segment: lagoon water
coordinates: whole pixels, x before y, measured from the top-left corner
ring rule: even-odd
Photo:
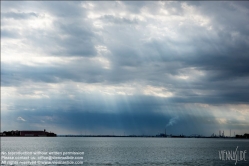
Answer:
[[[237,151],[247,151],[245,158],[248,161],[237,161],[236,165],[249,165],[249,140],[227,139],[188,138],[139,138],[117,137],[41,137],[1,137],[1,152],[63,152],[84,152],[83,159],[84,163],[81,165],[88,166],[115,165],[116,166],[146,166],[181,165],[235,165],[235,161],[227,160],[220,160],[219,155],[219,151],[223,150],[230,151],[235,151],[238,146]]]

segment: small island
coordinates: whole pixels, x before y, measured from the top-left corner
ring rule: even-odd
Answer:
[[[2,133],[0,133],[1,138],[2,137],[4,136],[11,137],[55,137],[58,135],[52,132],[48,132],[44,129],[43,131],[29,130],[25,130],[19,131],[17,130],[13,131],[15,130],[9,131],[5,131]]]

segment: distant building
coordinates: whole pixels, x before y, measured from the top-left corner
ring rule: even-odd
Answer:
[[[249,139],[249,134],[245,133],[244,135],[236,135],[236,138],[244,138]]]
[[[4,133],[0,133],[0,136],[5,136],[7,134]]]
[[[30,137],[54,137],[58,136],[54,133],[50,132],[47,132],[44,128],[44,131],[31,131],[27,130],[17,131],[19,130],[13,131],[14,130],[10,131],[4,131],[0,136],[15,136]]]

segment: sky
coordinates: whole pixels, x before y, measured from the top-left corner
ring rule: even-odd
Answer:
[[[219,134],[219,130],[229,137],[231,128],[231,135],[249,133],[249,15],[249,2],[193,1],[75,1],[35,1],[2,1],[1,6],[1,131],[16,130],[41,130],[45,129],[59,134],[113,134],[117,135],[146,134],[154,135],[163,133],[166,128],[167,134],[184,135],[200,134],[204,135]]]

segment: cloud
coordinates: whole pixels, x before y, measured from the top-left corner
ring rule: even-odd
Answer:
[[[165,121],[172,125],[168,128],[178,127],[175,132],[184,131],[180,125],[188,124],[202,127],[189,128],[208,133],[217,128],[232,126],[238,130],[244,131],[243,124],[248,127],[244,121],[241,114],[236,115],[235,112],[242,109],[240,105],[248,106],[248,100],[249,92],[248,88],[249,74],[248,41],[249,31],[247,22],[249,13],[247,2],[122,2],[3,2],[1,14],[1,38],[2,42],[1,59],[1,88],[3,113],[9,112],[14,114],[15,110],[20,110],[20,114],[15,113],[17,117],[25,117],[30,124],[32,117],[28,117],[27,111],[33,111],[32,116],[37,118],[37,128],[49,120],[41,117],[50,116],[49,110],[59,116],[52,118],[54,122],[60,118],[57,129],[63,131],[63,121],[68,121],[71,125],[66,131],[76,128],[80,130],[80,121],[87,117],[95,121],[95,125],[88,121],[84,125],[90,124],[96,127],[96,134],[103,125],[106,131],[113,130],[129,130],[134,133],[142,130],[149,133],[165,125]],[[135,119],[132,127],[127,121],[132,122],[133,114]],[[178,121],[174,124],[174,117],[180,117]],[[40,117],[42,110],[47,111]],[[103,121],[96,118],[103,116]],[[209,129],[211,122],[215,125]],[[147,125],[143,119],[149,120]],[[89,131],[94,129],[89,127]]]
[[[41,129],[47,128],[51,131],[61,130],[59,134],[66,134],[65,131],[69,134],[79,134],[79,132],[87,132],[93,134],[112,134],[113,130],[117,134],[123,134],[124,130],[128,134],[157,134],[163,132],[165,128],[165,122],[168,122],[167,129],[167,134],[200,134],[207,135],[210,133],[218,133],[220,128],[227,131],[231,129],[237,133],[243,132],[247,131],[248,121],[240,119],[240,116],[247,116],[247,114],[236,114],[226,110],[225,116],[223,111],[219,111],[220,107],[215,110],[209,108],[208,111],[195,111],[183,106],[174,106],[174,105],[163,107],[150,100],[146,101],[128,102],[129,104],[124,103],[126,102],[117,101],[117,105],[107,105],[104,103],[97,103],[87,101],[86,103],[78,106],[68,106],[68,102],[61,106],[49,105],[47,101],[42,107],[35,110],[24,108],[23,110],[21,105],[18,111],[12,111],[12,114],[2,113],[2,123],[5,124],[7,119],[9,121],[13,121],[11,117],[20,115],[25,116],[29,123],[20,124],[14,128],[20,130],[25,128],[30,129],[34,127]],[[35,107],[40,107],[36,104],[34,104]],[[7,127],[11,130],[11,126]],[[202,107],[195,107],[199,109]],[[119,112],[115,111],[116,108]],[[14,121],[12,125],[16,123]]]
[[[2,13],[1,16],[2,18],[6,18],[19,19],[28,19],[32,17],[38,17],[38,15],[34,12],[25,13],[23,12],[19,13],[15,12],[5,12],[7,13]]]
[[[120,17],[116,17],[112,15],[105,15],[100,18],[100,19],[104,21],[104,22],[108,22],[121,25],[124,24],[136,24],[138,23],[138,19],[134,18],[136,19],[132,19]]]
[[[4,38],[18,38],[19,36],[19,34],[15,32],[7,30],[8,29],[5,29],[1,30],[1,37]]]
[[[21,117],[16,118],[18,119],[16,120],[21,121],[25,122],[26,120]]]

